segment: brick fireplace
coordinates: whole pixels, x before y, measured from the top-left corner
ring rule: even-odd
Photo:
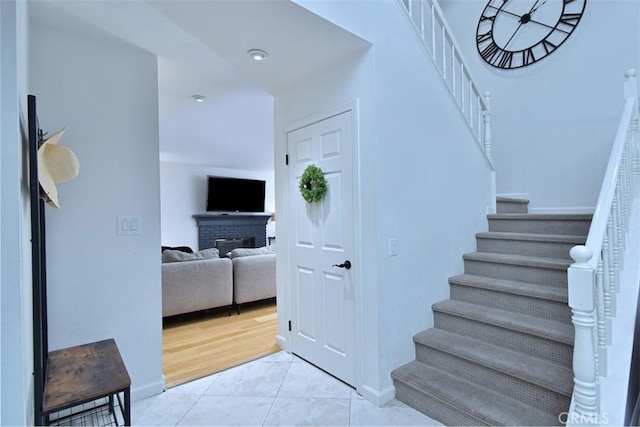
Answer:
[[[266,233],[266,225],[271,214],[258,213],[254,214],[246,213],[239,214],[233,213],[226,214],[214,213],[205,213],[201,214],[193,215],[197,222],[198,226],[198,238],[199,250],[218,247],[222,255],[235,247],[259,247],[266,246],[267,242]]]

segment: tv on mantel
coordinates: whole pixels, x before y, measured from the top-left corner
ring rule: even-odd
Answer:
[[[265,190],[265,181],[260,180],[213,176],[207,176],[207,189],[206,212],[264,212]]]

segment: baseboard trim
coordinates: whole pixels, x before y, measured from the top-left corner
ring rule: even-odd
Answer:
[[[290,353],[290,349],[287,348],[287,339],[283,336],[279,334],[277,334],[276,337],[276,341],[277,345],[279,345],[281,349],[289,353]]]
[[[165,391],[165,387],[164,374],[161,380],[147,384],[141,387],[132,388],[131,393],[131,402],[139,400],[155,395],[159,394]]]
[[[368,385],[364,384],[357,388],[358,393],[360,394],[367,400],[379,407],[380,407],[387,403],[395,398],[395,387],[392,385],[388,387],[381,391],[379,391]]]
[[[536,214],[593,214],[596,208],[590,207],[575,207],[553,208],[535,208],[529,207],[529,213]]]

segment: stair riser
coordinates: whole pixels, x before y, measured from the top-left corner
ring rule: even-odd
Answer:
[[[577,244],[574,243],[552,242],[529,241],[525,240],[494,239],[483,237],[478,237],[476,241],[477,252],[483,252],[542,257],[564,259],[570,260],[569,250]]]
[[[524,203],[516,203],[504,201],[498,201],[496,204],[496,209],[497,213],[528,213],[528,204]]]
[[[590,220],[553,220],[531,219],[515,219],[489,218],[489,231],[502,232],[516,232],[521,233],[544,234],[568,235],[577,236],[587,236],[590,225]]]
[[[415,389],[409,386],[403,381],[394,378],[395,394],[395,398],[435,420],[447,426],[462,426],[493,425],[490,421],[483,421],[468,414],[435,398],[428,394]]]
[[[565,287],[567,286],[567,274],[566,270],[555,269],[521,265],[496,263],[488,261],[464,259],[464,273],[501,279],[514,280],[543,285]]]
[[[535,357],[557,363],[564,366],[572,366],[573,349],[571,345],[532,335],[525,332],[512,330],[442,312],[434,311],[434,326],[443,330],[474,338],[482,341],[526,354]]]
[[[562,394],[495,370],[483,365],[472,362],[442,351],[416,343],[416,360],[426,364],[482,385],[503,394],[524,402],[535,402],[535,406],[553,414],[557,414],[568,411],[571,396]]]
[[[466,286],[454,283],[450,283],[450,299],[501,309],[514,312],[537,316],[542,318],[564,322],[571,322],[571,311],[567,304],[561,302],[530,297],[487,289]]]

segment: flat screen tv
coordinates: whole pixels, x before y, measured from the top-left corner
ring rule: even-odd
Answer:
[[[207,191],[206,210],[210,212],[212,211],[229,212],[264,212],[265,188],[265,181],[259,180],[225,177],[207,176]]]

